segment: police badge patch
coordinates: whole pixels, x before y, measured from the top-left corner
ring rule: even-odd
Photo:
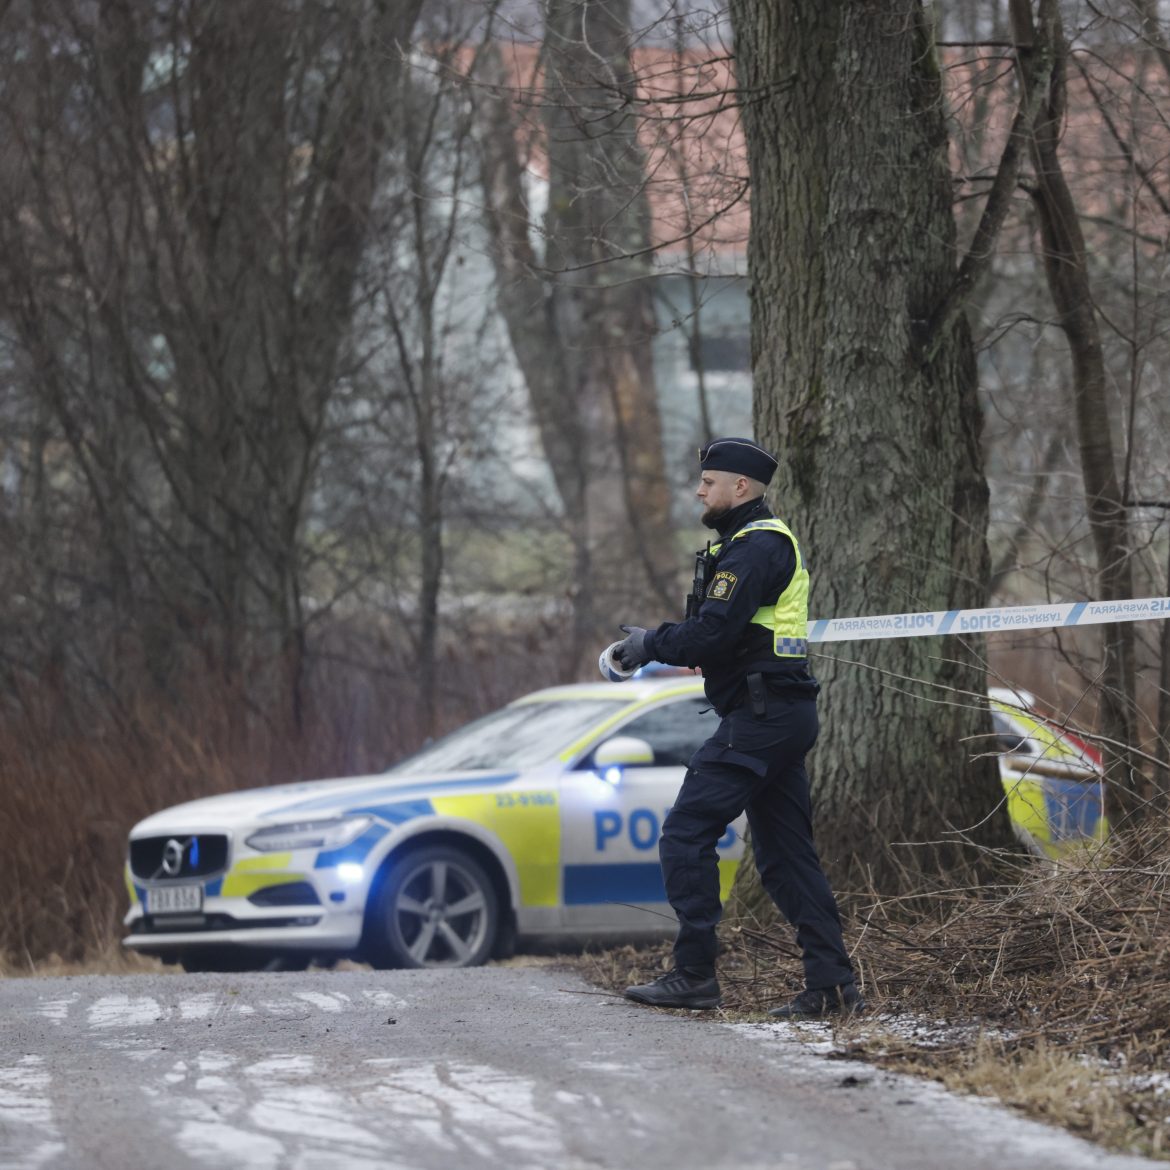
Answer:
[[[714,600],[729,600],[737,581],[737,575],[728,571],[720,571],[715,574],[707,593],[707,598]]]

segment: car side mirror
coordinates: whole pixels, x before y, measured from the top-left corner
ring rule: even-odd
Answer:
[[[654,764],[654,752],[649,743],[636,737],[619,735],[608,740],[597,747],[593,754],[593,766],[600,770],[612,767],[649,766]]]

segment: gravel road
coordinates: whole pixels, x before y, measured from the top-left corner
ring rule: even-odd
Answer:
[[[708,1014],[678,1015],[636,1007],[552,968],[505,967],[441,972],[316,971],[299,974],[95,976],[0,981],[0,1166],[8,1170],[175,1170],[244,1167],[254,1170],[578,1170],[604,1167],[652,1170],[1131,1170],[1162,1164],[1112,1155],[987,1103],[950,1096],[934,1085],[828,1057],[819,1025],[727,1024]]]

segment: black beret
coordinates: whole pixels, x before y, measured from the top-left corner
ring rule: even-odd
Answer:
[[[777,460],[768,452],[750,439],[738,437],[716,438],[698,450],[701,470],[718,470],[743,475],[766,484],[770,482],[778,465]]]

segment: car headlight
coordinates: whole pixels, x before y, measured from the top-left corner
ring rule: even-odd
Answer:
[[[352,842],[370,827],[374,820],[372,816],[364,815],[355,817],[338,818],[282,824],[258,830],[246,839],[246,844],[260,852],[285,851],[310,848],[325,849],[340,848]]]

